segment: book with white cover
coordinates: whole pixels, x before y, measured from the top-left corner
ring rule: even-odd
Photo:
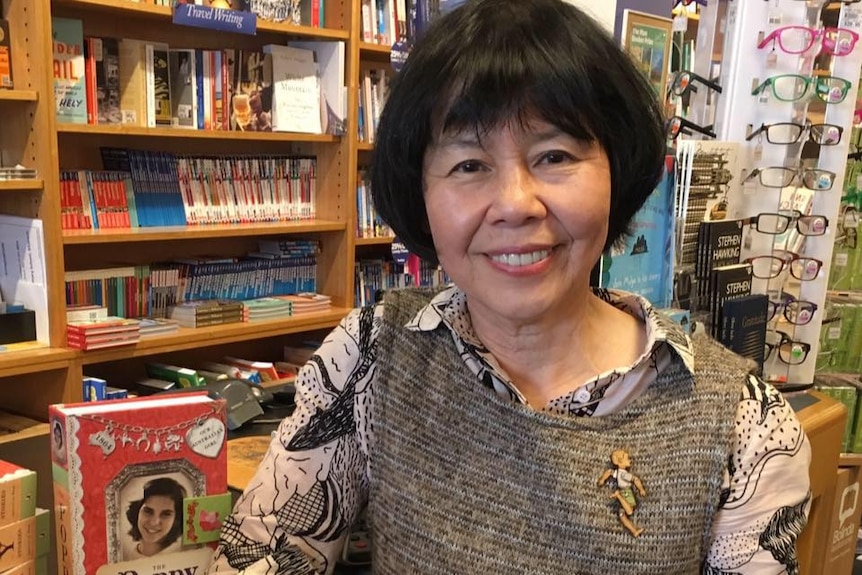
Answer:
[[[321,117],[323,134],[343,135],[346,130],[346,99],[345,76],[345,43],[341,41],[291,41],[288,46],[314,51],[317,64],[323,98],[323,108]]]
[[[314,51],[290,46],[266,45],[263,52],[271,54],[272,64],[273,90],[272,121],[273,131],[283,131],[318,134],[322,133],[321,113],[322,107],[322,98],[317,66]]]

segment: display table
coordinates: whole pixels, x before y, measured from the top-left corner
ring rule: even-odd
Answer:
[[[789,394],[788,399],[793,406],[811,443],[812,457],[809,472],[811,484],[812,500],[808,524],[796,546],[800,563],[800,573],[807,575],[833,575],[823,573],[823,566],[828,544],[839,458],[847,411],[843,404],[816,391],[810,390],[799,394]]]

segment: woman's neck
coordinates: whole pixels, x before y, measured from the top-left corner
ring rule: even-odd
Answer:
[[[631,315],[601,300],[589,291],[581,298],[573,300],[565,312],[533,324],[513,326],[497,321],[486,321],[482,315],[471,317],[476,334],[534,408],[543,408],[550,400],[563,396],[586,383],[601,373],[625,365],[629,365],[642,355],[646,344],[646,332],[644,324]]]

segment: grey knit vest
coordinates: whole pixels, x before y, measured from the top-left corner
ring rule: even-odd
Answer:
[[[374,439],[371,448],[371,487],[370,518],[374,545],[373,568],[375,574],[607,574],[670,575],[698,573],[709,546],[711,524],[719,503],[721,482],[729,455],[736,407],[747,369],[740,359],[709,339],[695,338],[696,373],[694,381],[678,357],[647,391],[619,413],[600,417],[564,417],[500,399],[476,379],[459,357],[450,333],[444,326],[432,332],[412,332],[402,328],[432,296],[424,289],[388,292],[378,345],[380,349],[375,385]],[[597,481],[611,465],[610,454],[621,447],[632,456],[631,472],[641,478],[647,495],[639,498],[633,519],[645,532],[637,539],[620,524],[617,502],[610,500],[614,480],[599,488]]]

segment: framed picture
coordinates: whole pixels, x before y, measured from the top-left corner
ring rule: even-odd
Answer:
[[[649,80],[659,98],[664,98],[666,93],[672,41],[672,19],[632,10],[626,8],[623,13],[622,34],[622,47],[631,54],[635,63]]]

